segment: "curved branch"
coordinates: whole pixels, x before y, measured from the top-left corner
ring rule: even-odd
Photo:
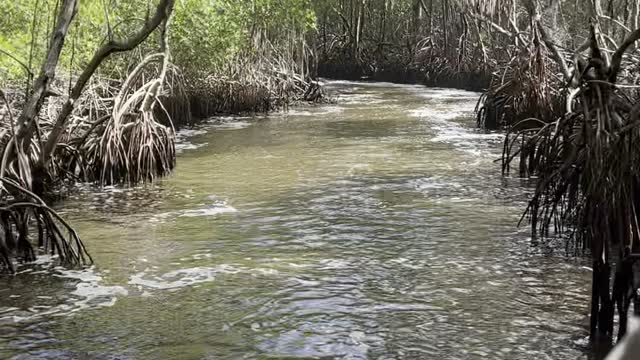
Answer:
[[[567,82],[571,80],[572,75],[564,57],[556,46],[549,38],[547,33],[542,24],[539,22],[537,23],[543,41],[547,47],[551,52],[554,58],[560,67],[563,74]]]
[[[486,17],[481,15],[470,12],[469,15],[473,18],[487,23],[488,24],[500,33],[509,37],[514,37],[514,34],[495,23]]]
[[[637,29],[628,36],[620,47],[616,51],[613,56],[611,60],[611,64],[609,78],[609,82],[616,83],[618,74],[620,70],[623,57],[624,54],[629,47],[637,41],[640,40],[640,28]]]
[[[23,67],[24,69],[31,78],[34,75],[27,65],[9,52],[0,48],[0,53],[5,55],[7,56]]]
[[[603,15],[598,16],[603,19],[608,20],[619,26],[627,32],[631,32],[631,29],[624,24],[620,21],[609,16]]]
[[[143,42],[173,11],[175,0],[161,0],[157,7],[154,15],[145,22],[144,26],[129,38],[122,40],[110,40],[97,51],[78,79],[71,92],[69,99],[66,101],[57,117],[56,121],[43,150],[41,159],[44,164],[48,161],[55,148],[58,139],[64,130],[67,119],[73,110],[77,99],[79,98],[86,84],[104,60],[114,53],[128,51],[133,49]]]

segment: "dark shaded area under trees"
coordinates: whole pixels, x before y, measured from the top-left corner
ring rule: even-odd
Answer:
[[[319,76],[353,79],[368,78],[373,80],[418,83],[430,86],[456,87],[480,91],[488,86],[492,69],[490,61],[496,59],[496,54],[489,54],[493,32],[486,23],[472,17],[473,12],[468,11],[472,5],[464,1],[446,0],[418,0],[404,1],[382,0],[346,0],[321,2],[317,7],[318,33],[316,44],[318,55],[318,72]]]

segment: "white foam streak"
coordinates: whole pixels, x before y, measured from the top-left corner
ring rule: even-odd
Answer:
[[[66,316],[84,310],[105,307],[109,307],[115,305],[118,297],[128,295],[128,291],[124,288],[120,286],[108,286],[102,285],[103,278],[91,268],[82,270],[68,270],[57,267],[53,276],[77,281],[74,285],[76,288],[69,292],[69,297],[59,304],[50,304],[57,298],[48,296],[38,296],[37,299],[43,303],[31,305],[26,313],[22,312],[15,314],[20,309],[12,308],[1,312],[7,312],[14,313],[11,317],[12,322],[18,322],[34,320],[47,316]]]
[[[252,123],[245,121],[233,120],[231,121],[224,121],[212,123],[209,123],[207,127],[208,127],[215,130],[235,130],[244,129],[252,125],[250,124]]]
[[[212,204],[206,205],[200,208],[194,209],[186,209],[178,211],[174,211],[155,215],[152,219],[153,220],[157,221],[169,218],[190,217],[207,217],[214,216],[222,214],[230,213],[234,213],[238,211],[237,209],[227,203],[227,201],[219,199],[220,200],[214,200]],[[215,199],[215,196],[210,196],[209,199]]]
[[[339,113],[344,111],[344,109],[338,106],[320,106],[318,107],[314,107],[307,110],[294,109],[290,109],[282,113],[285,116],[296,116],[300,117],[315,116],[320,116],[330,114]]]
[[[429,123],[429,127],[436,132],[430,141],[435,142],[451,144],[456,148],[477,157],[483,156],[488,149],[487,143],[501,140],[503,135],[495,133],[482,133],[477,129],[471,128],[457,121],[459,119],[468,119],[473,118],[476,104],[477,94],[460,90],[442,90],[439,92],[432,92],[428,91],[424,96],[431,100],[454,99],[453,103],[449,104],[438,101],[418,109],[410,111],[410,115],[421,119]]]
[[[230,206],[222,206],[218,207],[212,206],[213,207],[208,207],[200,209],[190,210],[186,210],[178,217],[197,217],[214,216],[219,214],[230,213],[234,213],[238,210]]]
[[[232,274],[240,272],[240,270],[225,264],[214,267],[199,267],[175,270],[158,276],[149,276],[146,271],[132,275],[129,280],[128,284],[138,286],[142,288],[147,288],[159,290],[168,290],[181,288],[207,282],[213,281],[218,274]]]

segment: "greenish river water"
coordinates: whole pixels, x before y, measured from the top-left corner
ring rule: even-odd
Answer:
[[[327,86],[337,93],[338,104],[292,110],[260,118],[212,119],[195,130],[182,131],[177,173],[155,185],[133,189],[110,188],[99,190],[84,187],[58,207],[80,233],[97,264],[92,269],[72,271],[56,268],[44,257],[37,266],[24,267],[18,276],[0,278],[0,358],[26,359],[567,359],[586,358],[587,319],[591,273],[584,264],[548,247],[532,246],[527,228],[516,228],[528,191],[519,180],[501,177],[498,159],[503,137],[474,130],[473,110],[478,93],[390,84],[331,82]]]

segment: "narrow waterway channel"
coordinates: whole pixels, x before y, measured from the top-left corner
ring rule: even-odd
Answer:
[[[526,228],[516,228],[529,191],[516,179],[503,178],[494,160],[499,157],[503,136],[476,131],[473,110],[479,94],[464,91],[389,84],[330,82],[327,86],[337,94],[338,104],[296,109],[260,118],[212,119],[195,130],[183,132],[176,174],[154,185],[133,189],[83,189],[58,207],[77,229],[97,263],[87,271],[47,270],[47,259],[35,267],[24,267],[16,277],[0,277],[0,358],[26,359],[410,359],[586,359],[587,318],[591,272],[582,263],[552,247],[532,245]]]

